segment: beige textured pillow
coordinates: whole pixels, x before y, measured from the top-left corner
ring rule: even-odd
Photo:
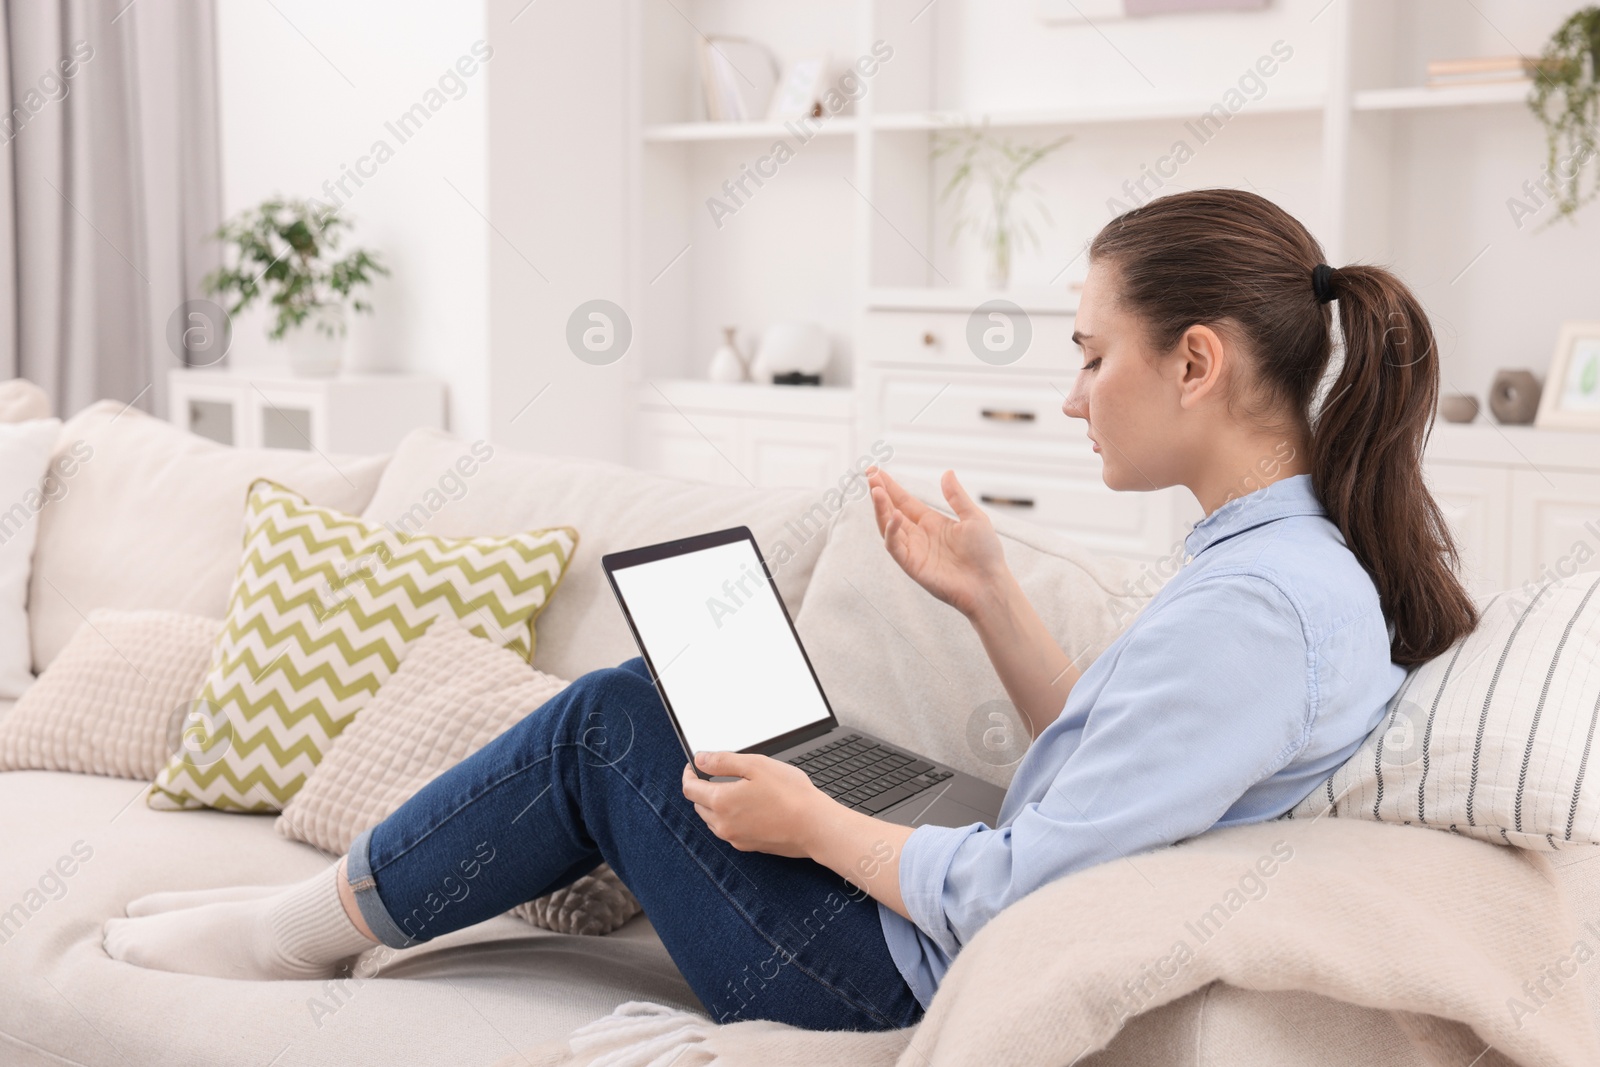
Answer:
[[[0,722],[0,771],[39,769],[148,780],[154,777],[179,745],[186,712],[208,668],[221,621],[176,612],[94,609],[56,658]]]
[[[568,682],[532,668],[515,653],[475,636],[453,620],[441,617],[409,649],[400,665],[346,729],[274,823],[279,833],[336,855],[345,852],[363,829],[386,818],[421,787],[498,736],[564,688]],[[566,933],[605,934],[639,912],[640,904],[606,865],[570,886],[512,909],[511,913],[545,928]]]

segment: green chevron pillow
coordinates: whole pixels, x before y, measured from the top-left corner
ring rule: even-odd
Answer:
[[[211,808],[245,812],[278,812],[297,792],[339,735],[399,664],[409,646],[438,618],[458,619],[471,632],[532,660],[535,619],[557,588],[579,540],[575,528],[555,527],[502,536],[454,539],[404,533],[321,506],[272,481],[257,480],[247,495],[243,559],[230,596],[228,615],[213,652],[211,667],[190,715],[182,747],[156,777],[145,797],[150,807],[167,810]]]

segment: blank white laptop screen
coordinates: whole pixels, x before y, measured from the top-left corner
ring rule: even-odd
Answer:
[[[739,751],[828,718],[829,712],[776,595],[749,540],[742,540],[612,571],[612,575],[684,735],[692,751]]]

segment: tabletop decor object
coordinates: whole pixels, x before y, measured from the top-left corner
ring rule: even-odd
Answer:
[[[1600,322],[1565,322],[1562,327],[1546,378],[1535,421],[1540,428],[1600,430]]]

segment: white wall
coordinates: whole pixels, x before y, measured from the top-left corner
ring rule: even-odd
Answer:
[[[305,0],[218,4],[218,39],[225,213],[230,215],[271,195],[328,197],[323,187],[358,166],[372,174],[358,186],[346,177],[343,212],[356,221],[351,243],[378,250],[393,273],[373,289],[374,315],[358,317],[353,324],[347,365],[350,369],[425,372],[448,382],[450,426],[470,439],[488,433],[490,404],[488,259],[487,192],[488,84],[494,58],[440,91],[440,79],[488,36],[482,0],[365,0],[333,4]],[[262,367],[286,358],[264,338],[267,317],[254,310],[235,323],[233,361],[237,366]],[[386,126],[418,102],[438,108],[404,141]],[[372,154],[380,140],[394,152],[380,164]]]
[[[489,167],[491,216],[495,230],[489,245],[491,337],[490,384],[493,440],[525,450],[623,461],[627,445],[625,396],[633,363],[641,357],[638,339],[617,362],[597,366],[580,360],[566,343],[568,318],[586,301],[604,299],[624,307],[632,303],[626,291],[632,255],[625,191],[635,159],[627,137],[633,44],[626,31],[625,0],[489,0],[489,39],[497,53],[491,70]]]

